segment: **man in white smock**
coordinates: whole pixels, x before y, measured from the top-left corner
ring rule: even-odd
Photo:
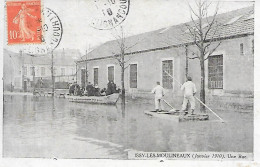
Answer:
[[[157,85],[154,89],[153,87],[152,93],[155,94],[155,108],[157,112],[160,111],[164,110],[163,109],[162,100],[163,95],[164,97],[165,92],[164,88],[160,85],[160,82],[157,82]]]
[[[194,114],[195,104],[195,100],[194,95],[195,95],[197,90],[196,89],[195,85],[192,81],[192,78],[191,77],[187,77],[187,82],[186,82],[181,86],[181,90],[185,91],[184,92],[184,97],[182,107],[182,111],[185,111],[185,115],[188,114],[187,108],[188,102],[190,102],[191,108],[191,112],[192,116]]]

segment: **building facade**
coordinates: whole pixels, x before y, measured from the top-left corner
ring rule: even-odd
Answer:
[[[29,55],[22,53],[16,54],[18,53],[13,53],[9,51],[5,51],[5,56],[4,60],[7,62],[15,62],[14,66],[6,65],[4,66],[4,70],[6,74],[4,78],[4,83],[9,91],[12,83],[13,89],[16,90],[31,91],[36,86],[40,86],[36,84],[40,81],[44,83],[42,86],[48,89],[51,85],[52,73],[52,60],[51,55],[47,55],[35,56]],[[79,50],[70,49],[60,50],[54,51],[53,56],[53,66],[55,82],[56,88],[59,88],[62,82],[63,88],[69,84],[67,83],[76,82],[76,59],[81,56]],[[8,74],[12,72],[15,74]]]
[[[173,26],[151,32],[129,37],[125,39],[125,45],[131,47],[125,54],[125,66],[127,67],[125,71],[125,84],[126,90],[129,94],[140,95],[150,92],[155,85],[156,81],[160,81],[163,87],[167,90],[169,97],[177,101],[181,101],[182,94],[179,83],[184,83],[187,75],[191,76],[199,92],[200,88],[201,76],[200,63],[198,59],[194,59],[194,54],[198,53],[198,48],[192,41],[187,32],[184,31],[187,23],[179,25]],[[247,101],[250,109],[252,109],[252,101],[254,85],[254,7],[248,7],[218,15],[216,19],[220,25],[218,35],[209,47],[215,47],[220,42],[222,43],[205,62],[206,85],[205,86],[207,98],[207,103],[217,103],[220,95],[225,102],[225,97],[235,103],[243,105],[243,101]],[[88,81],[97,84],[101,87],[106,87],[108,80],[113,80],[119,86],[121,86],[121,69],[114,53],[120,53],[117,41],[110,41],[97,48],[87,55]],[[78,84],[84,83],[84,72],[86,61],[78,61],[78,67],[79,72],[78,77]],[[175,78],[173,79],[167,74],[167,72]]]

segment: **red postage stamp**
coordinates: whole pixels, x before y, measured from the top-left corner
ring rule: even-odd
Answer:
[[[42,24],[41,19],[41,0],[35,0],[19,1],[17,0],[15,1],[10,0],[6,2],[7,10],[7,18],[8,36],[7,34],[8,40],[8,44],[20,44],[41,43],[41,38],[42,34],[41,25]]]

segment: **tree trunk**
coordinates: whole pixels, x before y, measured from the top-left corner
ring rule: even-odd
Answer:
[[[53,50],[51,53],[52,62],[51,63],[51,69],[52,83],[52,97],[54,97],[55,85],[54,69],[54,59]]]
[[[200,95],[200,99],[205,105],[205,73],[204,60],[202,60],[200,61],[201,71],[201,84]],[[200,110],[201,112],[205,112],[205,106],[201,104],[200,105]]]
[[[121,68],[121,82],[122,90],[121,94],[122,100],[122,104],[125,105],[125,94],[124,79],[124,69],[125,71],[124,63],[122,63]],[[122,55],[122,59],[121,57],[122,62],[124,62],[124,55]]]

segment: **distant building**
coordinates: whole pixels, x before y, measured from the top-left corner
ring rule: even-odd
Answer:
[[[200,67],[198,59],[187,59],[186,56],[191,58],[194,57],[193,52],[198,50],[192,42],[193,40],[188,33],[187,27],[183,24],[173,26],[125,38],[125,45],[130,46],[135,45],[127,51],[125,58],[129,66],[125,71],[125,85],[127,92],[141,95],[150,91],[157,81],[161,82],[163,87],[167,89],[171,93],[173,98],[180,99],[182,93],[177,83],[162,71],[166,71],[172,75],[182,83],[185,81],[186,67],[188,71],[188,75],[192,77],[199,91],[200,85]],[[207,102],[218,102],[217,97],[222,96],[224,102],[226,97],[231,97],[236,104],[236,97],[252,97],[254,88],[254,18],[254,7],[253,6],[217,15],[216,20],[220,25],[218,33],[220,35],[215,37],[216,42],[221,41],[221,45],[215,51],[205,62],[206,76],[206,86]],[[114,57],[114,53],[120,53],[118,43],[114,40],[105,43],[95,49],[87,55],[88,80],[99,85],[99,87],[106,87],[108,80],[113,80],[117,85],[121,85],[120,67]],[[84,79],[85,75],[81,73],[81,69],[84,72],[86,61],[78,61],[78,83],[84,83]],[[238,104],[243,104],[243,99],[238,102]],[[253,99],[249,99],[250,106]]]
[[[4,66],[5,75],[4,80],[5,85],[11,85],[11,80],[15,89],[23,89],[28,92],[33,87],[33,83],[37,84],[41,79],[44,82],[43,87],[50,87],[51,81],[51,70],[52,62],[51,55],[42,55],[38,56],[28,55],[24,53],[20,54],[10,52],[5,50],[5,61],[10,62],[15,61],[17,65],[12,66],[8,65]],[[57,83],[64,83],[65,85],[71,82],[76,82],[76,59],[81,56],[79,50],[68,49],[60,50],[54,51],[54,63],[53,61],[55,81]],[[15,76],[8,75],[9,71],[20,71],[15,73]],[[21,70],[23,65],[23,72]],[[22,82],[23,79],[23,84]]]

